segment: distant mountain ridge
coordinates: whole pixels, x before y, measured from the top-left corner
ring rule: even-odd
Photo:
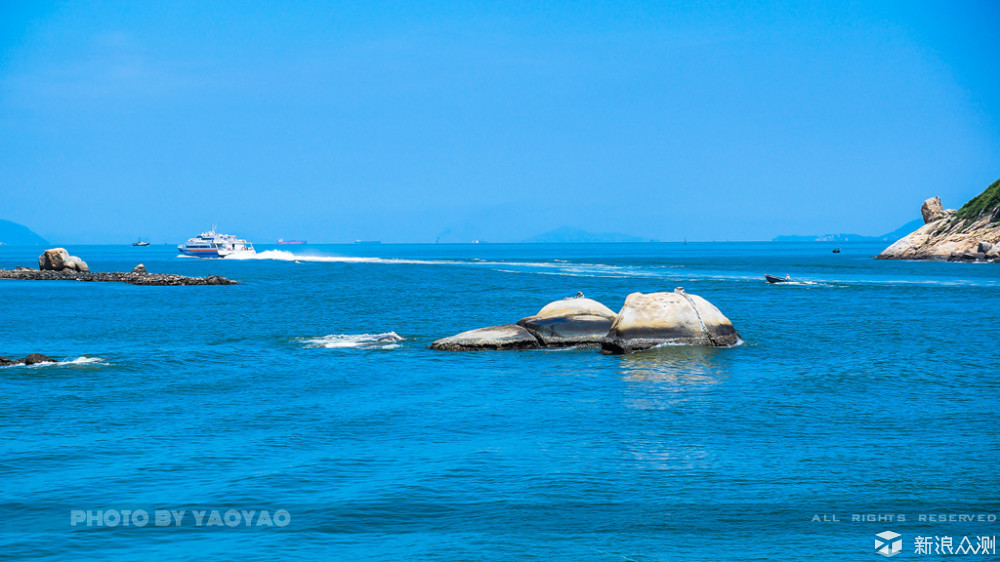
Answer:
[[[618,233],[593,233],[580,229],[564,226],[523,240],[524,243],[611,243],[634,242],[656,242],[657,240]]]
[[[5,220],[0,219],[0,243],[7,245],[45,245],[49,243],[46,240],[25,226],[20,224]]]
[[[841,233],[837,234],[811,235],[782,235],[774,238],[773,241],[779,242],[802,241],[819,241],[840,242],[863,241],[895,241],[923,225],[922,219],[916,219],[889,233],[879,236],[868,236],[856,234]]]

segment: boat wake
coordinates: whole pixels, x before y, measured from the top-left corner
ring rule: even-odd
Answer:
[[[399,343],[406,340],[394,332],[377,334],[333,334],[316,338],[301,338],[295,341],[302,343],[304,348],[324,348],[331,349],[350,348],[373,349],[394,349],[399,347]]]
[[[309,254],[299,254],[284,250],[268,250],[254,254],[233,254],[223,258],[228,261],[241,261],[268,260],[301,263],[309,262],[318,263],[385,264],[450,265],[497,268],[497,271],[512,273],[531,273],[580,277],[661,277],[664,273],[655,271],[643,271],[636,268],[598,264],[572,263],[557,259],[550,262],[506,261],[486,260],[478,257],[467,260],[388,258],[372,257],[355,257]]]
[[[268,250],[254,254],[233,254],[224,258],[228,261],[237,260],[241,261],[264,260],[295,262],[342,263],[372,263],[395,264],[458,264],[466,262],[452,261],[395,259],[371,257],[353,257],[318,255],[297,254],[284,250]]]

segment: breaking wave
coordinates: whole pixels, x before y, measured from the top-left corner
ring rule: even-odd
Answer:
[[[377,334],[333,334],[316,338],[302,338],[297,341],[304,344],[304,348],[326,348],[330,349],[341,348],[384,349],[394,349],[399,347],[399,343],[406,340],[394,332]]]

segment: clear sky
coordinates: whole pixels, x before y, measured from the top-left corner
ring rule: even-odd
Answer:
[[[1000,1],[878,3],[674,2],[543,3],[539,2],[197,2],[0,2],[0,218],[17,221],[56,243],[128,242],[141,235],[155,242],[180,242],[213,224],[262,244],[280,237],[335,243],[369,238],[397,242],[516,241],[562,226],[672,240],[761,240],[784,234],[852,232],[881,235],[919,216],[919,204],[934,194],[955,208],[1000,177]]]

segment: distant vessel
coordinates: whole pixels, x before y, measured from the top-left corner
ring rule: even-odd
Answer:
[[[355,244],[363,244],[367,245],[376,244],[381,244],[381,241],[376,240],[372,241],[370,240],[355,240]]]
[[[792,281],[790,277],[783,278],[775,276],[769,274],[765,274],[766,281],[769,283],[783,283]]]
[[[832,252],[832,253],[837,254],[841,253],[841,248],[835,248]]]
[[[277,241],[277,245],[303,245],[307,243],[306,241],[302,240],[285,240],[280,237]]]
[[[252,255],[257,254],[252,244],[243,239],[239,239],[234,235],[220,234],[215,231],[216,225],[213,225],[212,230],[191,238],[184,244],[177,246],[180,254],[201,257],[224,257],[236,254],[245,254]]]
[[[146,241],[142,241],[141,238],[136,241],[130,245],[135,246],[141,247],[148,246],[150,245],[150,243]]]

